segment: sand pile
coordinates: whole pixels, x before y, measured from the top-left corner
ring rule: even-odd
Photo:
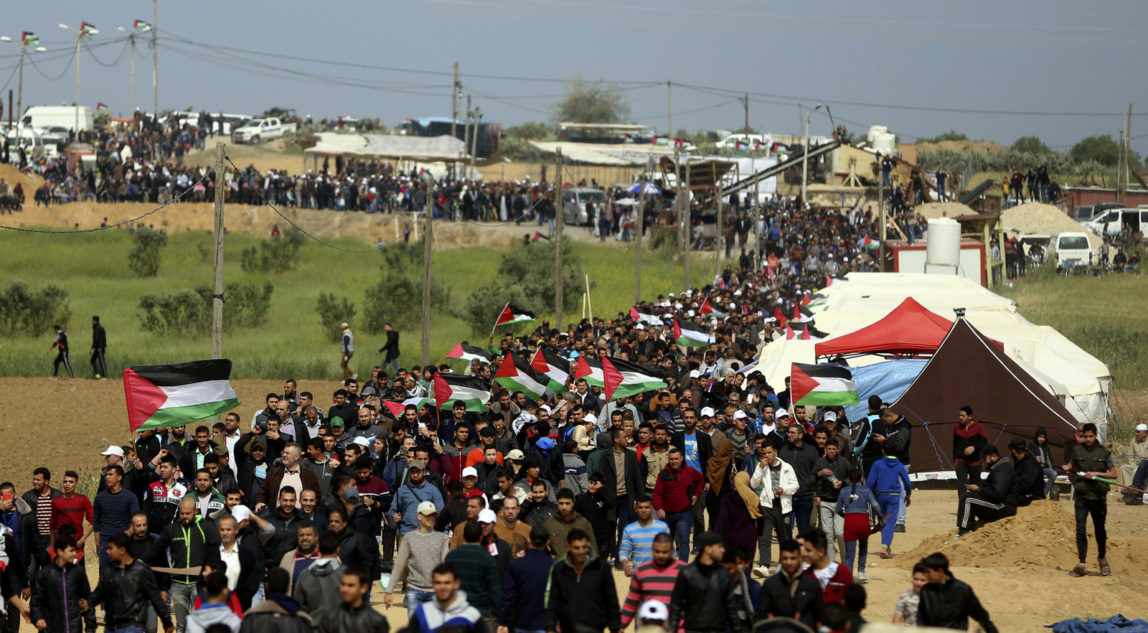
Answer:
[[[25,194],[26,200],[30,203],[35,190],[41,186],[43,181],[40,177],[26,175],[18,168],[10,164],[0,164],[0,178],[4,179],[10,187],[18,183],[22,183]]]
[[[1036,501],[1029,506],[1020,508],[1016,516],[987,524],[969,535],[955,539],[955,529],[948,534],[926,538],[914,548],[896,557],[894,565],[909,569],[923,557],[938,551],[949,557],[952,566],[985,568],[1014,567],[1040,567],[1069,570],[1076,564],[1075,525],[1070,504],[1050,501]],[[1144,551],[1142,541],[1135,547],[1127,541],[1126,536],[1115,532],[1109,525],[1108,558],[1115,570],[1140,576],[1148,563],[1148,551]],[[1095,569],[1096,553],[1094,535],[1089,521],[1089,565]]]
[[[1028,203],[1006,209],[1002,215],[1003,220],[1006,231],[1014,231],[1022,235],[1027,234],[1048,234],[1068,232],[1079,232],[1088,235],[1090,244],[1093,249],[1098,249],[1102,243],[1102,239],[1071,218],[1058,208],[1052,205],[1041,203]]]
[[[927,219],[943,217],[954,218],[967,215],[975,215],[978,213],[966,205],[954,202],[930,202],[918,206],[913,210]]]

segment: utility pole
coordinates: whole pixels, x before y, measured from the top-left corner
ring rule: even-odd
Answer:
[[[466,103],[464,126],[464,156],[468,151],[469,153],[471,128],[471,120],[473,116],[471,101],[471,97],[468,93],[466,96]]]
[[[135,105],[135,66],[136,62],[135,47],[135,36],[134,33],[129,36],[130,46],[130,88],[129,111],[134,117]]]
[[[725,251],[725,236],[723,210],[722,190],[717,172],[716,161],[711,163],[714,182],[714,194],[717,207],[716,210],[716,221],[717,237],[715,241],[715,276],[721,275],[721,266],[724,259]]]
[[[151,27],[152,33],[153,67],[153,119],[157,122],[159,117],[158,102],[158,51],[157,42],[158,20],[158,0],[153,0],[153,19]]]
[[[761,240],[760,207],[759,189],[760,179],[755,178],[754,187],[754,218],[753,233],[755,241],[753,248],[755,267],[755,272],[760,271],[761,267]],[[754,159],[752,170],[756,173],[756,162]]]
[[[676,135],[673,127],[672,112],[672,84],[670,80],[666,80],[667,90],[668,114],[668,122],[669,134],[672,138]]]
[[[216,147],[215,174],[214,235],[215,240],[214,259],[214,273],[212,303],[212,358],[222,358],[224,285],[223,280],[224,248],[224,209],[225,183],[224,156],[225,144],[221,142]]]
[[[749,121],[749,102],[748,93],[746,93],[743,98],[744,114],[744,125],[743,132],[747,134],[750,132]]]
[[[647,169],[640,179],[639,184],[640,190],[638,207],[636,211],[636,225],[637,229],[636,244],[636,260],[635,303],[639,303],[641,299],[642,257],[642,234],[644,227],[644,207],[646,191],[646,186],[648,174],[652,167],[651,161],[647,161]]]
[[[1119,201],[1123,203],[1125,200],[1127,191],[1130,187],[1130,144],[1131,136],[1130,132],[1132,120],[1132,105],[1130,102],[1125,122],[1124,137],[1124,145],[1122,159],[1124,169],[1121,175],[1123,178],[1123,186],[1120,192]]]
[[[691,167],[688,156],[686,157],[685,174],[686,187],[683,197],[683,228],[685,249],[684,264],[685,285],[687,289],[691,288],[690,252],[691,252],[690,230],[691,226],[690,219],[690,196],[692,189],[690,185],[691,181]]]
[[[434,192],[430,189],[426,198],[426,207],[425,211],[426,223],[424,234],[424,246],[422,308],[421,357],[421,366],[427,366],[430,361],[430,324],[431,302],[431,276],[433,229],[433,210]],[[428,180],[428,188],[431,186]]]
[[[476,165],[477,139],[481,125],[482,115],[481,108],[476,106],[474,110],[475,122],[471,135],[470,166],[470,179],[474,180],[476,176],[475,163]]]
[[[879,194],[878,198],[879,206],[879,254],[878,270],[885,273],[885,261],[884,252],[887,235],[887,231],[886,210],[884,200],[884,189],[883,184],[879,179]]]
[[[452,138],[457,138],[456,126],[456,122],[458,114],[458,108],[460,100],[460,87],[458,77],[458,68],[459,64],[456,60],[453,64],[453,78],[451,90],[452,110],[450,133]],[[452,164],[450,170],[453,176],[455,164]]]
[[[560,147],[556,151],[555,180],[556,184],[555,197],[556,230],[555,235],[555,323],[558,330],[563,331],[563,298],[564,294],[562,260],[563,242],[562,238],[565,221],[564,201],[562,195],[564,178],[563,177],[563,156]]]

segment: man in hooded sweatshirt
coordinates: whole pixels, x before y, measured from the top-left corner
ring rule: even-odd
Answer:
[[[233,633],[238,633],[243,621],[230,608],[228,602],[230,595],[227,586],[227,575],[217,570],[205,576],[204,587],[208,599],[197,609],[186,617],[186,633],[203,633],[214,624],[223,624]]]
[[[483,633],[482,614],[468,603],[466,593],[460,589],[461,581],[452,564],[445,562],[438,565],[432,572],[432,582],[435,596],[433,600],[419,604],[409,622],[409,633],[432,633],[444,627],[449,627],[469,633]]]
[[[339,559],[340,534],[329,531],[320,536],[318,545],[320,558],[300,573],[299,578],[293,589],[293,596],[299,603],[301,608],[310,615],[314,624],[317,628],[321,627],[327,614],[339,607],[340,599],[339,592],[342,564]]]

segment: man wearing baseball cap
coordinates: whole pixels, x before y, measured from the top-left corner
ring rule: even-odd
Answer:
[[[417,503],[418,529],[403,536],[384,598],[385,606],[389,609],[393,604],[393,593],[400,579],[406,576],[406,593],[405,604],[408,614],[408,618],[413,617],[419,604],[434,600],[432,577],[434,568],[443,562],[448,550],[448,538],[445,533],[433,530],[438,516],[438,509],[434,502],[428,500]],[[412,462],[411,469],[419,462]]]
[[[1023,438],[1015,437],[1010,440],[1008,446],[1017,480],[1018,488],[1018,506],[1027,506],[1034,500],[1044,498],[1044,492],[1045,484],[1043,471],[1040,465],[1028,450],[1027,443]]]
[[[426,470],[426,464],[420,460],[412,460],[408,466],[408,480],[395,491],[392,509],[394,522],[399,523],[399,534],[404,537],[422,526],[422,512],[425,508],[424,503],[430,502],[436,508],[436,513],[442,509],[444,502],[442,495],[436,487],[428,484],[425,478]]]

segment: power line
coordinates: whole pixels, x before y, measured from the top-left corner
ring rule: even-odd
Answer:
[[[198,181],[176,196],[172,200],[138,216],[123,221],[100,227],[89,229],[54,230],[38,229],[0,225],[0,229],[31,233],[59,235],[68,235],[92,233],[108,230],[136,222],[154,214],[178,202],[197,185],[203,183],[212,172],[208,171]]]
[[[327,247],[344,252],[357,253],[373,252],[379,250],[379,247],[374,247],[363,249],[354,249],[338,246],[330,243],[308,232],[286,215],[279,210],[264,194],[263,189],[249,177],[231,160],[229,156],[225,155],[224,158],[249,185],[253,186],[258,193],[265,204],[284,220],[302,233],[307,237]]]

